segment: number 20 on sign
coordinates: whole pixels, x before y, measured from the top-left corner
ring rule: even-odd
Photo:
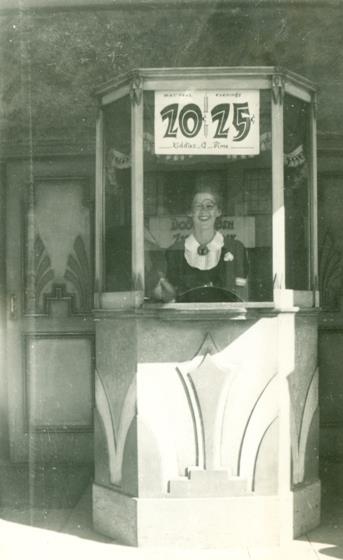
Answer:
[[[259,153],[259,92],[250,90],[243,91],[222,90],[224,91],[189,91],[179,92],[155,91],[155,154],[179,154],[198,155],[202,154],[223,155],[255,155]]]

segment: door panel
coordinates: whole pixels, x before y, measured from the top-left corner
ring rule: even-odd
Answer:
[[[26,420],[31,428],[41,431],[56,431],[76,428],[80,430],[88,431],[92,429],[92,359],[93,350],[92,340],[89,335],[80,333],[76,335],[61,333],[51,333],[49,334],[33,334],[25,335],[25,350],[26,396],[28,407]]]
[[[94,333],[91,313],[93,289],[92,284],[93,272],[93,199],[91,171],[82,160],[35,163],[33,176],[29,165],[24,162],[9,163],[7,171],[7,264],[8,310],[8,356],[9,414],[11,455],[13,460],[58,461],[84,462],[92,460],[93,417]]]

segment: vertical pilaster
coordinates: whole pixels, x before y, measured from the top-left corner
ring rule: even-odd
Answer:
[[[291,491],[291,478],[292,474],[291,469],[291,451],[292,447],[291,434],[291,413],[292,415],[289,385],[289,379],[294,371],[295,367],[295,317],[294,313],[281,313],[278,317],[278,349],[277,356],[279,383],[279,457],[278,466],[280,522],[280,540],[281,544],[287,542],[293,538],[293,497]]]
[[[311,253],[310,257],[311,261],[311,266],[309,267],[311,284],[314,295],[314,305],[319,306],[318,287],[319,272],[318,255],[318,210],[317,181],[317,99],[316,94],[313,95],[311,107],[310,128],[311,156],[310,179],[312,187],[310,190],[310,214],[310,238],[312,242],[311,247]]]
[[[138,298],[137,304],[143,302],[144,286],[144,185],[143,156],[143,92],[141,79],[138,75],[133,78],[130,91],[132,106],[131,133],[132,159],[132,174],[131,178],[132,192],[132,269],[134,288],[142,296]]]
[[[96,201],[95,206],[96,210],[95,223],[95,238],[96,242],[95,251],[95,284],[94,303],[95,307],[100,307],[100,295],[104,289],[103,282],[103,271],[104,261],[103,257],[104,251],[103,245],[104,241],[104,223],[103,219],[104,213],[104,164],[103,159],[104,155],[103,136],[103,112],[101,108],[99,108],[97,117],[96,128],[96,188],[95,195]]]
[[[284,195],[284,149],[283,126],[283,109],[284,87],[284,78],[280,75],[273,75],[272,100],[272,171],[273,193],[273,215],[272,219],[273,239],[273,270],[274,288],[281,289],[285,289],[285,218]]]

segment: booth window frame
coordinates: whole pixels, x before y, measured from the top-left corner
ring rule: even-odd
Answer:
[[[315,85],[307,79],[290,71],[275,67],[225,67],[221,68],[181,68],[139,69],[107,82],[96,91],[98,102],[98,111],[96,127],[96,206],[95,229],[96,242],[95,261],[95,308],[136,308],[142,306],[144,299],[144,175],[143,132],[143,91],[192,89],[214,89],[225,88],[271,90],[272,172],[272,244],[273,300],[265,302],[244,302],[245,307],[291,308],[295,307],[319,307],[318,281],[317,190],[317,153],[316,133],[317,91]],[[132,244],[132,266],[133,288],[130,292],[104,292],[105,221],[105,162],[103,141],[104,137],[104,108],[125,96],[131,97],[131,196]],[[308,244],[310,248],[308,254],[308,290],[301,291],[286,289],[286,241],[284,187],[284,99],[285,93],[309,104],[309,135],[310,139]],[[194,307],[194,304],[157,304],[163,307]],[[224,305],[234,308],[243,304],[228,303]],[[224,304],[211,304],[216,306]]]

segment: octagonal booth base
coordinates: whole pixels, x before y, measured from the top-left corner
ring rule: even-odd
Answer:
[[[250,546],[279,545],[282,541],[280,522],[282,516],[280,507],[293,509],[293,527],[288,528],[296,536],[318,525],[320,512],[320,483],[316,482],[294,493],[290,493],[288,501],[281,504],[279,498],[274,496],[265,497],[197,498],[167,499],[146,499],[132,498],[95,484],[93,485],[94,525],[95,529],[125,544],[137,546],[154,546],[204,548],[221,548],[235,546]]]
[[[320,483],[318,479],[318,417],[317,322],[314,312],[263,310],[244,312],[240,309],[212,309],[201,310],[150,312],[99,315],[97,323],[97,349],[95,482],[93,486],[93,514],[95,530],[126,544],[143,546],[210,547],[275,545],[298,536],[318,525],[320,516]]]

